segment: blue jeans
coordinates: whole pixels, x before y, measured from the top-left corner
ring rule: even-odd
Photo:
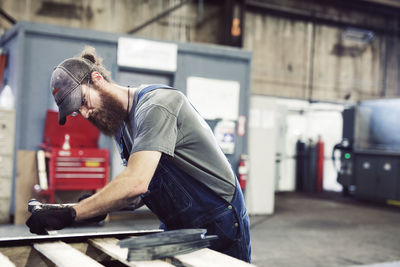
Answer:
[[[249,228],[249,218],[245,207],[243,195],[237,180],[236,183],[236,189],[232,201],[228,202],[211,190],[176,167],[169,156],[163,155],[156,171],[149,186],[147,193],[142,195],[143,201],[159,218],[165,230],[169,230],[189,228],[202,228],[207,229],[207,235],[216,235],[220,238],[211,242],[210,248],[250,263],[251,259],[251,250]]]

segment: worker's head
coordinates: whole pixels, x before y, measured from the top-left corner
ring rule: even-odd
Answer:
[[[59,108],[59,125],[65,124],[67,116],[80,114],[90,121],[106,135],[114,135],[122,122],[122,118],[121,114],[126,114],[126,112],[120,103],[106,90],[104,90],[111,81],[109,72],[101,65],[102,59],[97,56],[93,47],[87,47],[82,52],[80,56],[67,59],[60,63],[54,70],[51,78],[50,87],[55,100]]]

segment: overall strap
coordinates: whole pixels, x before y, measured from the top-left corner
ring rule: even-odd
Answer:
[[[124,125],[119,132],[115,135],[115,139],[118,145],[119,153],[120,151],[122,161],[124,166],[127,166],[127,160],[129,157],[129,153],[132,147],[133,143],[133,141],[127,129],[125,123]],[[142,96],[147,93],[156,89],[176,89],[170,86],[165,85],[161,84],[154,84],[146,87],[142,89],[139,93],[140,94],[135,93],[134,96],[134,104],[133,106],[134,108],[139,101]],[[132,126],[133,128],[133,132],[136,132],[136,126],[134,123]]]
[[[166,85],[160,84],[152,84],[154,85],[150,85],[144,88],[140,91],[138,96],[137,101],[138,102],[143,95],[147,93],[156,89],[162,89],[160,88],[167,89],[176,89],[174,88]]]

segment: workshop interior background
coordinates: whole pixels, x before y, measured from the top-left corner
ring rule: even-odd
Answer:
[[[400,88],[400,1],[394,0],[126,0],[0,0],[0,17],[1,55],[7,56],[7,44],[25,52],[26,47],[17,42],[9,42],[13,37],[7,35],[18,23],[27,29],[26,41],[34,35],[39,39],[47,35],[54,35],[54,41],[63,39],[56,34],[65,34],[73,43],[75,31],[83,41],[83,33],[77,29],[90,31],[99,41],[100,51],[105,51],[105,63],[115,71],[127,70],[116,66],[117,62],[110,63],[110,58],[116,58],[116,52],[109,52],[102,43],[116,45],[119,37],[129,37],[178,45],[178,70],[169,81],[185,92],[191,83],[220,84],[233,92],[232,99],[239,101],[234,108],[237,116],[221,122],[221,118],[211,118],[207,120],[236,172],[245,194],[247,208],[251,216],[271,216],[285,210],[278,202],[293,205],[296,199],[285,199],[285,193],[305,192],[312,194],[326,192],[366,201],[372,205],[383,204],[376,209],[394,208],[391,212],[397,214],[400,203],[400,123],[398,119]],[[0,210],[5,211],[6,217],[0,216],[3,221],[15,222],[19,209],[17,175],[19,150],[32,150],[33,145],[39,147],[43,132],[47,107],[29,107],[30,113],[25,115],[17,111],[25,107],[12,106],[17,110],[16,114],[0,116],[0,120],[15,121],[15,125],[7,126],[16,129],[11,139],[13,146],[0,151],[0,166],[7,168],[10,179],[1,174]],[[9,99],[24,95],[21,88],[14,88],[7,75],[12,75],[5,60],[0,58],[1,79],[0,96],[0,108],[9,109]],[[108,138],[101,137],[100,148],[110,150],[110,179],[121,170],[118,154]],[[261,254],[263,243],[254,239],[255,264],[269,263],[273,266],[285,266],[284,261],[276,255],[276,263]],[[194,65],[182,72],[183,62],[190,63],[198,62],[203,69],[210,64],[220,62],[223,67],[197,71]],[[24,129],[20,120],[33,115],[36,109],[42,120],[33,120],[30,127]],[[152,75],[170,75],[172,71],[156,70]],[[375,257],[364,261],[370,262],[385,262],[385,258]],[[237,76],[239,94],[230,83]],[[392,250],[390,260],[400,260],[400,255]],[[36,78],[19,74],[25,83]],[[121,72],[115,78],[123,80],[130,77]],[[321,266],[321,262],[315,261],[303,266]],[[36,65],[26,59],[19,64]],[[26,99],[14,102],[22,105],[30,100]],[[210,77],[195,77],[204,72]],[[37,170],[36,162],[32,165],[29,170]],[[240,78],[234,70],[243,70]],[[39,131],[31,131],[35,127],[40,127]]]
[[[252,93],[256,94],[314,100],[338,101],[366,99],[397,96],[399,79],[398,35],[398,7],[395,1],[289,1],[189,1],[125,0],[113,1],[89,0],[75,1],[61,0],[57,1],[45,0],[2,0],[0,6],[11,18],[2,16],[0,26],[3,33],[12,27],[11,21],[30,21],[117,33],[133,33],[138,36],[168,40],[239,46],[253,52],[253,66]],[[232,12],[232,5],[239,5],[235,11],[243,17],[240,39],[230,38],[230,17],[227,13]],[[156,16],[177,5],[182,5],[169,14],[142,28],[136,28]],[[370,30],[364,38],[359,32],[353,33],[352,29]]]

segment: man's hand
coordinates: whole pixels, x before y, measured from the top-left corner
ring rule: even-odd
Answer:
[[[43,209],[35,211],[26,222],[26,224],[29,228],[31,233],[39,234],[40,235],[44,235],[48,234],[47,230],[59,230],[64,228],[73,224],[76,214],[75,210],[71,207],[65,207],[67,208],[51,209]]]

